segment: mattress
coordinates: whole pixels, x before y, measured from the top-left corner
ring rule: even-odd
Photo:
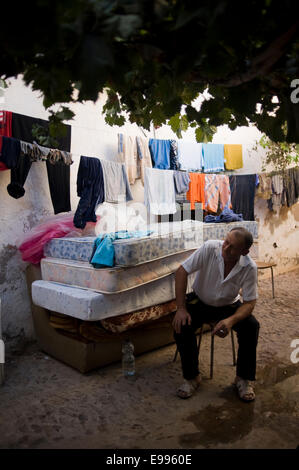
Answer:
[[[131,266],[136,265],[172,254],[188,250],[195,249],[202,245],[203,241],[203,222],[188,220],[180,222],[167,222],[149,225],[147,228],[154,233],[146,237],[115,240],[113,244],[115,252],[115,265],[124,266]],[[66,238],[54,238],[46,244],[44,250],[44,256],[47,257],[80,261],[89,261],[92,254],[95,237],[88,237]]]
[[[181,263],[187,259],[196,249],[193,249],[167,256],[135,266],[125,267],[104,268],[96,269],[90,264],[84,261],[66,260],[54,258],[45,258],[41,260],[41,267],[42,279],[48,281],[52,281],[79,287],[88,288],[105,294],[118,293],[148,283],[166,276],[176,271]]]
[[[116,294],[106,294],[98,293],[88,289],[84,289],[48,281],[40,280],[32,282],[32,300],[34,304],[52,311],[71,316],[82,320],[91,321],[96,321],[136,311],[148,307],[166,302],[175,299],[175,274],[171,274],[163,278],[127,291]],[[188,276],[187,292],[191,292],[193,282],[195,277],[194,273]]]
[[[254,239],[258,238],[258,223],[255,221],[244,221],[240,222],[220,223],[203,223],[203,242],[204,242],[210,239],[221,240],[225,238],[227,233],[234,227],[242,227],[248,230],[252,235]]]

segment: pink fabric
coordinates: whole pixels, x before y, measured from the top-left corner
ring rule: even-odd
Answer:
[[[12,112],[6,111],[0,111],[0,152],[1,154],[2,146],[2,136],[11,137],[12,137]],[[0,162],[0,171],[8,170],[7,166],[2,162]]]
[[[43,251],[44,245],[53,238],[64,237],[68,235],[72,236],[86,236],[90,233],[95,236],[94,229],[96,223],[92,222],[88,222],[84,230],[76,228],[73,223],[73,219],[74,215],[72,211],[68,213],[60,214],[49,217],[46,222],[44,222],[36,226],[29,232],[25,235],[18,247],[22,255],[22,259],[33,264],[38,264],[44,256]]]

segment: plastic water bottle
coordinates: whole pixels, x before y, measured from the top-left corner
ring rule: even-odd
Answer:
[[[122,365],[123,375],[126,377],[134,376],[135,374],[135,363],[134,350],[134,346],[130,339],[126,339],[123,343],[122,348]]]

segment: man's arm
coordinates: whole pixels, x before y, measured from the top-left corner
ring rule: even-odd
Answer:
[[[191,322],[191,317],[186,308],[185,298],[186,294],[188,274],[181,265],[176,272],[175,281],[175,289],[177,306],[177,310],[172,325],[177,334],[181,332],[181,326],[186,324],[186,321],[190,326]]]
[[[251,315],[256,303],[256,299],[251,301],[243,301],[243,304],[237,309],[235,313],[226,319],[219,321],[216,325],[212,333],[212,334],[216,334],[221,337],[225,337],[229,333],[231,329],[235,324]]]

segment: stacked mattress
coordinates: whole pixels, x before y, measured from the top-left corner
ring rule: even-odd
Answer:
[[[174,309],[172,301],[175,297],[175,272],[181,263],[187,258],[208,239],[224,239],[228,231],[235,226],[243,226],[251,232],[254,238],[258,237],[257,223],[249,221],[229,223],[206,224],[198,221],[187,220],[180,222],[167,222],[148,226],[152,233],[148,237],[115,240],[113,243],[115,252],[115,267],[95,269],[89,262],[93,249],[95,237],[62,238],[52,239],[46,246],[44,251],[45,257],[41,262],[42,280],[32,282],[32,298],[34,303],[51,311],[71,316],[80,320],[90,322],[102,321],[120,316],[120,325],[122,316],[142,311],[144,318],[153,318],[170,313],[169,308]],[[195,274],[188,276],[188,285],[187,292],[190,292]],[[156,310],[151,307],[161,304],[170,305]],[[132,323],[126,318],[126,323],[132,327]]]
[[[149,225],[148,230],[152,232],[151,235],[140,238],[118,239],[113,242],[115,254],[115,266],[132,266],[163,257],[172,254],[198,248],[203,243],[203,223],[191,220],[186,220],[182,222],[168,222]],[[53,239],[45,245],[44,254],[47,257],[80,261],[89,261],[92,255],[95,237],[66,238]]]
[[[172,301],[175,297],[175,272],[182,262],[192,254],[203,242],[203,222],[187,220],[182,222],[154,224],[149,227],[151,235],[141,238],[121,239],[113,242],[115,253],[115,268],[94,268],[89,262],[93,249],[95,237],[69,238],[60,238],[51,240],[46,246],[44,251],[45,257],[41,263],[42,280],[32,283],[32,298],[34,303],[49,310],[74,317],[83,321],[94,322],[138,312],[146,319],[166,315],[174,309]],[[188,292],[190,292],[194,276],[190,276],[188,280]],[[126,319],[126,324],[132,326],[133,322]],[[153,309],[153,307],[163,304],[163,308]]]

